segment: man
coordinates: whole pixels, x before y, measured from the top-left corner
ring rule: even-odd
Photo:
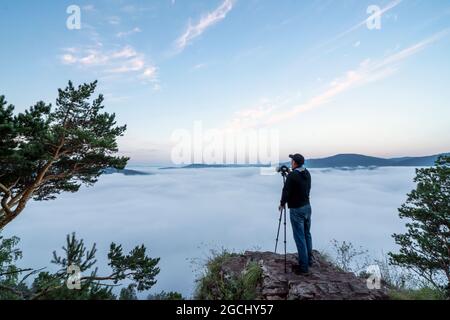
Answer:
[[[284,210],[287,203],[290,210],[290,216],[295,242],[297,247],[298,255],[299,265],[293,267],[293,271],[298,274],[307,274],[312,263],[312,239],[310,231],[311,225],[311,217],[312,211],[310,201],[311,177],[309,171],[304,168],[305,158],[299,154],[294,155],[290,155],[292,170],[287,177],[283,190],[279,210]]]

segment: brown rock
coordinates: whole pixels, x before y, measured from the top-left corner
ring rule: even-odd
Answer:
[[[258,288],[259,299],[272,300],[288,299],[291,300],[379,300],[388,298],[386,288],[378,290],[369,290],[365,280],[351,273],[341,271],[323,258],[316,250],[314,253],[314,263],[309,275],[297,275],[292,272],[292,266],[297,263],[296,255],[292,254],[287,254],[287,273],[284,272],[284,255],[281,255],[268,252],[247,252],[242,255],[232,257],[225,264],[222,269],[225,274],[229,273],[236,274],[241,273],[250,261],[257,262],[261,267],[263,272],[261,284]]]

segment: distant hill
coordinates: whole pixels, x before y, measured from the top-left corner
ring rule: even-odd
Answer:
[[[334,156],[317,159],[308,159],[305,165],[309,168],[347,168],[370,167],[425,167],[434,165],[435,162],[439,155],[435,155],[419,157],[382,158],[356,154],[339,154]],[[161,168],[162,170],[175,169],[189,169],[212,168],[235,168],[258,167],[270,167],[267,165],[232,165],[220,164],[216,165],[200,164],[192,164],[182,167],[171,167]],[[290,162],[285,162],[284,165],[290,165]]]
[[[316,168],[339,167],[357,167],[361,166],[365,167],[378,166],[376,167],[384,166],[388,166],[391,162],[387,159],[355,154],[340,154],[335,156],[319,159],[310,159],[306,161],[306,166],[310,168]]]
[[[211,165],[207,164],[190,164],[192,165],[188,165],[179,167],[164,167],[159,169],[162,170],[183,169],[192,169],[213,168],[245,168],[264,167],[270,167],[269,165],[251,164],[241,164],[243,165],[237,164],[232,165],[222,164],[215,164]]]
[[[120,170],[113,168],[108,168],[103,171],[104,174],[122,174],[127,176],[146,175],[151,175],[151,173],[143,172],[135,170],[127,169]]]
[[[306,161],[306,166],[310,168],[320,168],[353,167],[385,167],[389,166],[404,167],[410,167],[433,166],[439,155],[426,156],[422,157],[385,158],[374,157],[356,154],[340,154],[334,156],[318,159],[310,159]]]

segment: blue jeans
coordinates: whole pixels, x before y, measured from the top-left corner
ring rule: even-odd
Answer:
[[[293,232],[295,242],[297,247],[300,270],[303,272],[308,272],[308,269],[312,262],[312,239],[310,231],[311,225],[311,220],[312,210],[310,205],[306,205],[306,206],[298,208],[290,208],[290,216]]]

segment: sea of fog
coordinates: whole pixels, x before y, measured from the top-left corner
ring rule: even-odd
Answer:
[[[161,258],[158,282],[151,292],[168,291],[180,291],[186,296],[192,296],[197,265],[192,260],[204,259],[210,250],[222,248],[239,251],[250,249],[273,251],[279,215],[277,211],[282,181],[280,176],[263,176],[257,168],[227,169],[188,169],[166,170],[138,167],[154,174],[144,176],[104,175],[94,187],[82,188],[78,193],[61,195],[57,200],[48,202],[34,202],[10,225],[3,232],[4,237],[15,235],[21,238],[20,246],[24,255],[21,266],[40,268],[49,266],[53,250],[61,251],[67,233],[75,232],[89,244],[97,243],[99,265],[106,265],[106,255],[111,241],[122,244],[127,251],[136,245],[145,244],[151,256]],[[354,245],[365,247],[375,257],[396,248],[390,234],[402,231],[404,223],[398,217],[397,208],[405,201],[407,193],[413,189],[414,168],[378,168],[354,170],[317,169],[311,170],[313,182],[312,191],[313,220],[312,231],[314,247],[320,250],[331,250],[330,240],[351,241]],[[288,251],[296,251],[289,227],[288,232]]]

